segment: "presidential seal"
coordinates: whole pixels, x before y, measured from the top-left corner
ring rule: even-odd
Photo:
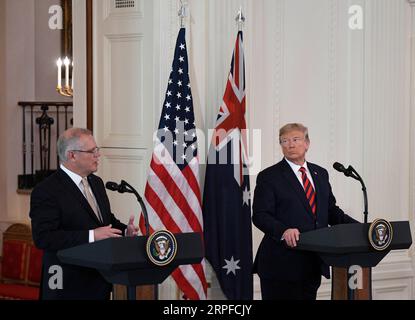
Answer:
[[[372,246],[375,250],[382,251],[388,248],[392,240],[393,235],[393,231],[392,226],[389,222],[383,219],[377,219],[372,222],[369,228],[369,234],[368,232],[369,241]]]
[[[170,231],[164,230],[160,230],[155,232],[148,238],[146,247],[147,255],[151,262],[158,266],[165,266],[169,264],[175,257],[177,252],[177,242],[175,237]]]

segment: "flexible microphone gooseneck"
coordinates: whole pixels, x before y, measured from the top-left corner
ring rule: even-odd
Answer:
[[[112,191],[116,191],[120,193],[131,193],[135,195],[141,207],[143,213],[145,225],[146,232],[146,236],[149,236],[150,232],[149,231],[149,224],[147,210],[145,204],[142,199],[138,192],[129,184],[126,181],[122,180],[120,184],[110,181],[108,181],[105,185],[106,188]]]
[[[361,177],[354,168],[350,165],[346,168],[340,163],[339,162],[335,162],[332,167],[337,171],[344,173],[345,176],[350,177],[356,180],[358,180],[361,184],[364,197],[364,223],[367,223],[368,219],[368,203],[366,187],[362,178]]]

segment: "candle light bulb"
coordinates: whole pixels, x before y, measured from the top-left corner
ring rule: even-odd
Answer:
[[[74,64],[72,60],[72,79],[71,88],[73,91],[74,85]]]
[[[56,63],[56,64],[58,68],[58,88],[60,89],[62,87],[61,84],[62,79],[61,72],[62,64],[62,60],[63,59],[59,58]]]
[[[69,87],[69,67],[70,61],[68,57],[65,57],[64,62],[63,60],[65,67],[65,86],[68,87]]]

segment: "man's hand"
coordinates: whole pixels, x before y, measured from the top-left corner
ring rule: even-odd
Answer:
[[[121,237],[122,232],[121,230],[112,228],[112,227],[111,223],[110,225],[103,227],[99,227],[101,228],[94,229],[94,240],[97,241],[109,238],[117,237]]]
[[[135,226],[134,225],[134,217],[135,216],[131,215],[127,226],[126,236],[137,236],[139,231],[139,228]]]
[[[298,229],[288,229],[283,233],[283,237],[287,245],[292,248],[297,246],[297,242],[299,239],[299,237],[300,233]]]

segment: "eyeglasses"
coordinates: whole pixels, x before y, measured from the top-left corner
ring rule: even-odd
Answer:
[[[100,149],[99,147],[96,147],[90,150],[70,150],[68,151],[77,152],[88,153],[96,155],[99,153]]]
[[[292,143],[295,145],[299,144],[300,142],[304,141],[304,138],[296,137],[295,137],[291,139],[282,139],[280,140],[280,144],[284,146],[288,146],[291,142]]]

